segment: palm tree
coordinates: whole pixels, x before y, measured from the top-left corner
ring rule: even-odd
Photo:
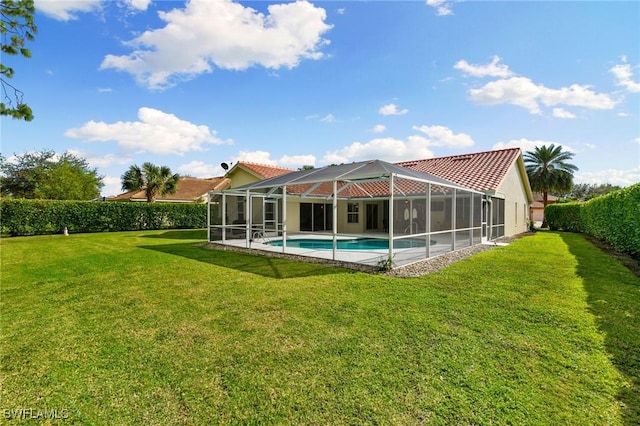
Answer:
[[[572,188],[573,182],[573,172],[579,169],[574,165],[567,162],[575,155],[570,152],[563,152],[562,147],[552,144],[549,146],[535,147],[535,151],[529,151],[524,154],[524,158],[525,166],[532,190],[536,192],[542,192],[543,196],[543,204],[545,209],[548,203],[548,192],[551,191],[555,192],[568,191]],[[546,219],[543,215],[543,219],[542,228],[547,227]]]
[[[145,162],[142,166],[132,165],[122,176],[122,189],[125,191],[135,191],[144,190],[148,202],[153,202],[158,195],[172,194],[176,192],[178,182],[181,177],[177,174],[171,174],[169,167],[163,166],[157,166],[149,162]]]

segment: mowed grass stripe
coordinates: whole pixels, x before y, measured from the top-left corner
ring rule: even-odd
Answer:
[[[577,234],[539,233],[473,256],[432,275],[409,279],[364,274],[327,266],[202,248],[203,231],[155,231],[2,239],[1,345],[3,386],[1,408],[68,408],[71,422],[90,424],[378,424],[631,424],[639,418],[638,400],[633,396],[639,382],[638,371],[621,356],[629,349],[640,349],[638,333],[640,299],[638,278]],[[621,310],[632,316],[609,314]]]

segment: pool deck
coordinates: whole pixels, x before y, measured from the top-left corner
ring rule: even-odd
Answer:
[[[246,247],[246,240],[242,239],[232,240],[226,240],[224,245],[257,250],[324,259],[342,262],[356,263],[375,267],[388,259],[389,254],[387,249],[347,250],[336,250],[334,258],[333,249],[316,249],[275,246],[268,244],[271,240],[281,240],[281,237],[263,237],[250,242],[250,247]],[[427,257],[425,247],[394,249],[393,263],[396,267],[403,266],[423,260]],[[429,248],[431,258],[451,251],[451,239],[440,235],[440,238],[434,237],[436,244],[432,244]],[[294,234],[286,236],[288,240],[297,238],[310,239],[329,239],[331,234]],[[341,235],[336,238],[343,240],[365,237],[364,235],[351,236],[347,235]],[[389,236],[385,234],[367,234],[366,237],[375,237],[382,238]],[[455,249],[467,248],[470,244],[462,244]],[[214,241],[220,244],[221,241]]]

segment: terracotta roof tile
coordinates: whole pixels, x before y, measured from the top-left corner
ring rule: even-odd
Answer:
[[[266,179],[286,174],[295,171],[294,169],[270,165],[241,161],[236,164],[252,172],[263,179]]]
[[[477,153],[435,158],[397,163],[398,165],[422,172],[429,173],[467,187],[480,191],[497,190],[504,179],[509,169],[520,155],[520,148],[509,148],[511,149],[496,150]]]
[[[162,197],[156,198],[156,201],[192,202],[197,200],[211,190],[221,190],[226,188],[230,182],[229,179],[219,177],[206,179],[202,179],[189,177],[182,177],[178,183],[177,190],[174,194],[168,194]],[[146,197],[144,191],[133,191],[121,194],[117,196],[108,198],[108,201],[146,201]]]

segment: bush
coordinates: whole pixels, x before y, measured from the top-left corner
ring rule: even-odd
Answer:
[[[551,230],[563,230],[571,232],[582,232],[581,213],[582,203],[565,203],[563,204],[553,204],[546,206],[544,214],[548,225]]]
[[[630,253],[635,256],[640,256],[640,183],[590,200],[584,203],[552,204],[545,209],[545,216],[551,230],[561,230],[573,232],[584,232],[610,244],[618,251]]]
[[[207,227],[207,204],[183,203],[178,204],[158,203],[109,202],[67,201],[12,199],[2,199],[0,203],[1,232],[12,236],[23,235],[37,235],[62,233],[66,227],[70,233],[79,232],[86,233],[95,232],[163,229],[193,229]]]
[[[640,183],[591,200],[585,203],[582,210],[581,216],[585,232],[612,245],[616,250],[630,253],[636,256],[640,256]]]

